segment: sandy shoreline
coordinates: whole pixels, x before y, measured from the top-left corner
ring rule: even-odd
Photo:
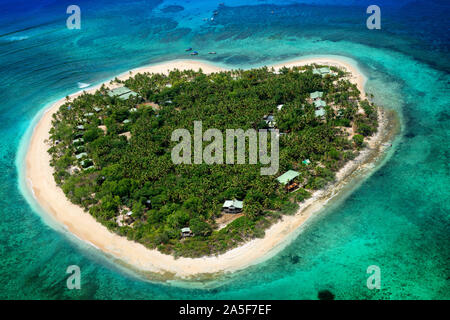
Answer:
[[[368,149],[363,152],[354,160],[349,162],[337,174],[337,183],[324,190],[318,191],[309,199],[301,204],[301,208],[294,216],[286,216],[267,230],[264,238],[250,241],[219,256],[196,258],[175,258],[150,249],[111,232],[82,209],[69,201],[53,179],[53,169],[50,165],[50,156],[47,151],[49,147],[45,142],[49,137],[52,116],[66,100],[62,99],[52,105],[44,114],[34,129],[25,159],[25,166],[27,185],[42,208],[77,237],[90,243],[112,257],[145,273],[164,275],[165,278],[191,278],[239,270],[268,258],[281,250],[299,227],[316,212],[347,183],[350,175],[363,167],[362,164],[371,162],[382,153],[383,143],[390,139],[386,134],[387,119],[384,112],[380,111],[380,126],[378,134],[371,138]],[[177,60],[166,63],[134,69],[117,77],[122,80],[134,75],[139,72],[165,73],[176,68],[180,70],[201,68],[206,73],[217,72],[225,69],[202,62],[186,60]],[[363,94],[366,79],[357,68],[347,62],[329,58],[317,58],[300,60],[274,65],[275,68],[297,66],[314,63],[340,66],[352,73],[351,81],[356,84]],[[102,85],[98,85],[85,91],[94,92]],[[72,100],[84,91],[81,91],[70,96]],[[104,84],[111,87],[109,81]]]

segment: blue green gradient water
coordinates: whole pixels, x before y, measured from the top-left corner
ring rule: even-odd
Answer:
[[[316,299],[318,290],[329,289],[340,299],[450,299],[449,282],[449,142],[449,45],[448,24],[449,8],[445,1],[378,1],[382,11],[382,31],[370,31],[365,28],[367,1],[304,1],[300,3],[277,1],[275,6],[268,1],[227,1],[214,22],[203,22],[203,18],[210,17],[218,5],[210,1],[194,1],[187,4],[180,1],[136,1],[124,3],[77,1],[82,11],[82,29],[78,31],[65,29],[67,1],[21,1],[7,2],[0,0],[0,142],[0,298],[21,299]],[[399,112],[403,129],[385,164],[348,196],[326,208],[307,224],[292,243],[270,260],[237,273],[203,289],[181,287],[171,284],[144,281],[132,272],[122,268],[90,246],[72,237],[40,210],[19,183],[21,166],[32,124],[38,114],[51,102],[79,90],[78,82],[95,84],[134,67],[176,58],[186,58],[185,47],[194,47],[201,52],[218,51],[216,56],[201,55],[199,58],[231,67],[247,68],[286,60],[305,55],[338,55],[351,58],[369,78],[366,89],[375,95],[377,103]],[[72,264],[80,265],[82,272],[82,291],[66,290],[66,267]],[[370,291],[366,286],[368,265],[380,265],[382,276],[382,290]],[[182,11],[165,13],[159,9],[174,3],[184,6]]]

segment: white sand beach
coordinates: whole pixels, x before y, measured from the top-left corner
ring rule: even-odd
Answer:
[[[52,115],[66,101],[63,99],[53,104],[44,114],[34,129],[26,156],[26,176],[28,184],[38,202],[44,210],[76,236],[91,243],[107,254],[141,271],[166,275],[170,274],[175,278],[189,278],[207,274],[212,274],[235,271],[259,262],[273,255],[286,245],[301,225],[309,218],[319,211],[328,200],[338,192],[348,180],[349,175],[360,169],[363,162],[373,161],[374,153],[380,153],[383,140],[383,126],[387,124],[383,116],[384,112],[380,112],[380,130],[369,142],[370,148],[359,155],[357,159],[350,162],[337,174],[338,180],[335,184],[324,190],[316,192],[313,197],[302,203],[298,212],[292,216],[286,216],[267,230],[264,238],[252,240],[221,255],[201,258],[176,258],[163,254],[156,250],[151,250],[138,243],[126,239],[111,232],[81,208],[71,203],[57,185],[53,177],[53,170],[50,164],[50,156],[47,151],[49,147],[46,141],[49,137]],[[122,74],[118,78],[123,80],[140,72],[161,73],[166,73],[170,70],[202,69],[206,73],[217,72],[223,69],[204,62],[185,60],[177,60],[169,62],[137,69]],[[359,91],[364,92],[365,77],[352,64],[336,59],[318,58],[299,60],[273,66],[276,68],[297,66],[314,63],[334,65],[345,69],[352,74],[351,81],[358,85]],[[85,91],[94,93],[100,85]],[[72,100],[83,92],[79,92],[70,96]],[[106,86],[111,87],[107,81]]]

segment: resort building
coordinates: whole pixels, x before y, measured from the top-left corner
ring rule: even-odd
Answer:
[[[287,191],[289,192],[294,190],[298,187],[298,183],[294,181],[300,174],[301,173],[291,170],[288,171],[279,177],[278,176],[277,180],[280,184],[284,185]]]
[[[321,99],[317,99],[319,100],[315,100],[314,103],[315,108],[320,109],[318,108],[322,108],[326,106],[326,102]]]
[[[283,104],[277,106],[278,111],[281,111],[284,106]]]
[[[313,69],[313,74],[317,74],[323,76],[321,77],[325,77],[327,75],[337,75],[337,73],[333,71],[328,67],[324,67],[317,69]]]
[[[274,117],[273,115],[267,115],[269,116],[265,115],[263,119],[266,123],[269,128],[274,128],[276,124],[276,120],[275,122]]]
[[[84,143],[84,139],[82,138],[78,138],[80,139],[76,139],[72,142],[75,144],[80,143]]]
[[[325,116],[326,112],[326,110],[322,108],[321,108],[317,110],[315,110],[315,117],[319,117],[320,118]]]
[[[182,228],[181,231],[181,236],[184,238],[193,236],[193,234],[190,228],[188,227],[184,228]]]
[[[313,69],[313,74],[317,74],[322,76],[323,77],[330,74],[331,72],[330,68],[327,67],[323,67],[318,69]]]
[[[223,211],[226,213],[236,214],[242,212],[243,208],[243,201],[233,200],[226,200],[223,205]]]
[[[326,106],[326,102],[320,99],[314,101],[314,105],[316,109],[315,112],[315,116],[317,117],[321,117],[325,116],[326,112],[324,108]]]
[[[76,156],[77,161],[78,160],[84,157],[87,157],[87,153],[83,152],[84,153],[81,153],[77,155]]]
[[[140,95],[139,94],[124,86],[125,87],[121,87],[114,89],[108,91],[108,96],[113,97],[111,98],[116,97],[122,100],[127,100],[131,97],[139,97],[140,99]]]
[[[310,97],[312,100],[316,100],[323,97],[323,92],[316,91],[311,93],[310,92]]]
[[[100,112],[102,109],[98,107],[94,107],[94,111],[96,112]]]
[[[80,163],[80,164],[82,167],[87,169],[87,167],[93,167],[93,163],[92,159],[85,159],[87,160],[82,160]]]

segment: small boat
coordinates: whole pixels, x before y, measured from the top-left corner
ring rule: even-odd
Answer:
[[[218,15],[218,11],[214,11],[213,13],[214,15]]]
[[[194,48],[189,48],[184,51],[188,52],[194,50],[192,49]]]
[[[199,54],[197,53],[199,52],[195,51],[190,54],[193,56],[195,56]]]
[[[214,55],[217,53],[215,52],[209,52],[209,54]]]

